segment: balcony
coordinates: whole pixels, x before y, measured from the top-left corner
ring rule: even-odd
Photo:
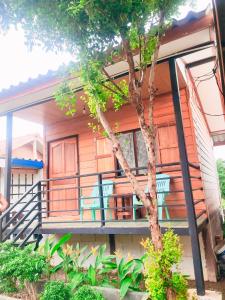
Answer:
[[[25,235],[27,239],[36,232],[47,233],[45,234],[58,233],[59,234],[68,232],[80,234],[149,234],[148,221],[145,209],[136,196],[132,192],[131,186],[127,179],[123,174],[121,170],[114,170],[108,172],[76,175],[74,176],[41,180],[34,185],[14,204],[0,217],[0,238],[2,241],[6,240],[10,237],[15,241]],[[180,162],[157,165],[157,187],[158,209],[159,221],[162,231],[172,228],[177,233],[181,235],[188,235],[189,233],[185,195]],[[189,163],[190,175],[197,226],[199,233],[207,221],[206,210],[205,208],[199,166]],[[132,169],[138,181],[147,193],[147,188],[146,168],[140,168],[136,169]]]
[[[42,195],[42,232],[47,233],[64,233],[69,231],[74,233],[85,234],[148,234],[148,220],[144,206],[143,206],[132,192],[130,184],[127,179],[119,169],[107,172],[79,175],[65,178],[49,179],[42,181],[43,186]],[[179,161],[174,163],[157,165],[157,190],[159,222],[163,231],[169,228],[173,228],[176,233],[183,234],[188,234],[188,225],[187,214],[181,170]],[[193,186],[192,190],[194,197],[194,203],[198,228],[200,230],[207,220],[202,189],[199,167],[190,163],[190,178]],[[141,186],[147,191],[147,187],[146,168],[137,168],[132,170]],[[70,182],[71,186],[64,188],[65,180]]]

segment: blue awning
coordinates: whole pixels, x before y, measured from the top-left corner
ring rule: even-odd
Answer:
[[[42,169],[44,164],[43,165],[43,161],[34,160],[28,159],[28,160],[26,159],[12,158],[12,167],[21,168],[39,169]]]

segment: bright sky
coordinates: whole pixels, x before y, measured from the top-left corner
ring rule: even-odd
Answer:
[[[12,29],[6,36],[0,35],[0,90],[7,88],[11,85],[16,85],[20,82],[26,81],[30,78],[35,78],[40,74],[44,74],[48,72],[48,70],[56,70],[60,65],[64,63],[66,64],[73,59],[69,53],[60,53],[56,54],[51,52],[46,53],[40,48],[34,48],[31,53],[26,47],[23,32]],[[14,117],[13,136],[20,136],[32,133],[38,133],[42,134],[42,128],[40,125],[22,120]],[[199,11],[206,8],[210,1],[211,0],[194,0],[194,10]],[[178,17],[179,19],[185,17],[188,11],[193,10],[193,6],[187,5],[182,8]],[[5,139],[5,122],[4,118],[0,118],[0,139]],[[216,149],[216,156],[222,156],[225,160],[225,149],[222,151]]]

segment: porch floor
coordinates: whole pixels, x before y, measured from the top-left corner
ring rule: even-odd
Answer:
[[[135,221],[128,220],[106,221],[105,225],[101,226],[101,221],[77,221],[77,218],[70,217],[72,218],[66,220],[62,217],[50,217],[43,220],[42,228],[41,229],[41,233],[49,234],[52,233],[64,233],[68,232],[80,234],[149,234],[148,223],[148,219],[139,219]],[[188,225],[188,221],[180,220],[182,221],[175,221],[172,220],[168,221],[163,221],[159,223],[163,232],[170,228],[174,230],[174,232],[180,235],[189,235]],[[200,232],[207,222],[207,218],[205,216],[201,216],[197,221],[198,231]]]

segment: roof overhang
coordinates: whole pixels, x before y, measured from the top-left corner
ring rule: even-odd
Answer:
[[[221,77],[221,83],[224,96],[225,94],[225,1],[223,0],[213,0],[213,6],[214,20],[216,32],[218,47],[217,45],[219,63],[220,67]],[[225,103],[225,98],[224,101]]]
[[[164,61],[170,57],[175,57],[193,51],[197,48],[207,47],[213,43],[212,36],[212,16],[206,14],[204,17],[183,27],[176,27],[170,30],[166,35],[163,43],[160,48],[159,57],[159,62]],[[51,100],[54,94],[61,82],[60,78],[55,77],[50,79],[46,79],[44,83],[32,86],[28,84],[22,90],[15,88],[14,92],[7,91],[0,93],[0,116],[4,115],[11,111],[11,112],[20,110],[30,106],[42,103]],[[107,68],[108,73],[116,77],[126,73],[128,69],[127,61],[121,61],[112,65]],[[67,80],[73,80],[73,86],[76,91],[82,88],[79,78],[71,78]],[[135,60],[138,64],[139,55],[135,55]]]
[[[34,160],[28,159],[12,158],[11,162],[12,164],[12,168],[15,169],[13,168],[20,169],[18,168],[25,169],[37,169],[35,170],[42,169],[44,166],[43,161]],[[5,168],[5,158],[0,158],[0,168]]]
[[[219,79],[219,71],[218,67],[217,58],[216,48],[213,46],[206,49],[190,54],[183,56],[179,61],[180,68],[183,70],[183,75],[189,88],[190,93],[194,93],[197,97],[199,102],[199,109],[203,115],[210,133],[212,135],[215,146],[220,140],[220,144],[225,144],[222,140],[225,130],[225,111],[224,98],[221,92],[220,84]]]

